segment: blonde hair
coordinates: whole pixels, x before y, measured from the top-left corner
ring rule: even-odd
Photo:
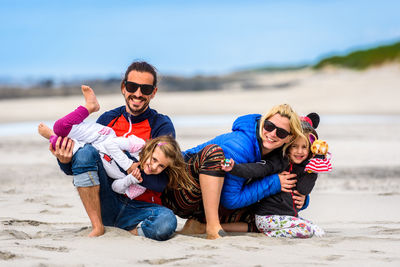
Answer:
[[[290,141],[283,146],[283,153],[285,156],[287,148],[291,145],[298,136],[304,137],[305,139],[302,128],[300,119],[297,113],[292,109],[290,105],[286,104],[282,104],[280,105],[274,106],[268,113],[261,117],[259,125],[259,134],[263,141],[265,138],[263,135],[263,128],[265,120],[267,120],[273,116],[277,114],[282,115],[280,116],[288,118],[290,126],[290,132],[292,137]]]
[[[314,134],[312,130],[307,128],[303,128],[303,136],[299,136],[292,141],[288,147],[287,150],[290,150],[291,146],[295,141],[298,138],[303,138],[306,142],[308,150],[308,153],[307,160],[311,159],[313,156],[313,152],[312,154],[311,148],[312,144],[309,137],[310,133],[311,134],[315,135]]]
[[[140,166],[144,166],[145,162],[151,157],[156,147],[159,147],[166,157],[170,159],[171,161],[170,165],[165,168],[165,170],[169,178],[168,187],[176,189],[182,188],[188,190],[190,190],[194,184],[193,180],[188,173],[187,168],[186,170],[187,165],[184,160],[182,156],[180,146],[174,138],[170,136],[161,136],[147,141],[145,145],[139,154],[140,158]]]

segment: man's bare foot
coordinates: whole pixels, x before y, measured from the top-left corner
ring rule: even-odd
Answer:
[[[176,232],[179,234],[187,235],[202,234],[206,233],[206,225],[203,223],[201,223],[193,219],[188,219],[185,224],[182,230]]]
[[[85,106],[89,113],[90,114],[99,110],[100,108],[100,106],[95,95],[93,90],[88,86],[82,84],[81,89],[85,99]]]
[[[97,237],[103,235],[105,232],[104,226],[100,226],[102,227],[93,228],[91,232],[90,232],[88,236],[91,237]]]
[[[39,134],[43,136],[44,138],[49,139],[53,135],[55,135],[54,131],[48,127],[48,126],[43,123],[40,123],[38,127],[38,130]]]

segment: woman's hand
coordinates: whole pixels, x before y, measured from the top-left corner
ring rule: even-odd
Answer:
[[[307,195],[304,195],[300,194],[296,189],[293,193],[293,198],[297,208],[300,209],[302,208],[305,202],[306,196]]]
[[[51,143],[49,149],[51,152],[61,163],[66,164],[70,163],[72,159],[73,153],[74,141],[66,136],[61,143],[62,137],[58,137],[58,138],[55,145],[55,151],[53,148]]]
[[[297,176],[296,174],[292,174],[286,171],[284,171],[279,174],[278,175],[280,180],[281,186],[281,191],[284,192],[292,192],[292,187],[293,189],[296,185],[297,180],[292,178]]]

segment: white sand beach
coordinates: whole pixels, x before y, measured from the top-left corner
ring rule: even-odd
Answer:
[[[165,243],[134,236],[121,229],[107,227],[105,235],[97,238],[87,238],[90,224],[70,177],[63,174],[48,149],[48,142],[38,135],[35,128],[39,121],[53,122],[83,102],[83,97],[0,100],[0,105],[3,111],[0,115],[0,165],[0,266],[150,266],[154,265],[171,266],[351,266],[400,266],[400,211],[398,207],[400,200],[400,65],[389,65],[361,72],[345,70],[327,70],[323,72],[308,70],[268,74],[251,74],[268,89],[246,90],[237,87],[233,90],[177,93],[164,93],[161,88],[150,106],[160,112],[169,115],[174,121],[182,149],[187,149],[221,133],[228,132],[235,117],[249,113],[264,113],[275,104],[290,103],[301,116],[314,111],[321,115],[321,121],[318,131],[320,138],[328,141],[333,158],[334,170],[331,174],[320,175],[311,197],[310,206],[299,215],[311,220],[324,229],[327,234],[323,238],[296,239],[268,238],[261,234],[231,234],[226,237],[212,241],[200,236],[176,235]],[[125,104],[116,87],[116,95],[98,96],[101,107],[100,113],[91,115],[93,119],[104,111]],[[11,136],[6,133],[6,129],[21,127],[21,123],[32,127]],[[267,86],[278,83],[290,83],[288,87],[276,89]],[[179,219],[180,228],[185,220]]]

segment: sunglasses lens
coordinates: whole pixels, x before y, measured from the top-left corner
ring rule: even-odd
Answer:
[[[141,85],[131,82],[129,82],[125,81],[125,86],[127,91],[131,93],[133,93],[137,91],[137,90],[140,86]]]
[[[154,90],[154,86],[153,85],[143,84],[138,84],[133,82],[125,81],[125,85],[126,89],[129,93],[134,93],[139,89],[137,88],[141,88],[141,93],[144,95],[151,95]]]
[[[288,132],[283,129],[279,128],[277,128],[276,134],[278,138],[282,139],[286,138],[289,134]]]
[[[154,90],[154,86],[150,85],[143,84],[145,85],[140,85],[142,94],[147,95],[151,95]]]
[[[271,132],[277,127],[271,122],[266,120],[264,124],[264,129],[269,132]]]
[[[276,136],[281,139],[283,139],[287,137],[290,133],[283,129],[278,127],[270,121],[266,120],[264,123],[264,129],[269,132],[271,132],[275,130],[276,128]]]

